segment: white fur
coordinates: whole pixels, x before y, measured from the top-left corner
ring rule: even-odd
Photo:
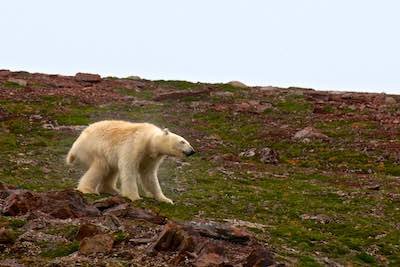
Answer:
[[[133,201],[141,198],[139,197],[138,185],[142,187],[145,196],[149,197],[153,197],[158,200],[169,203],[174,203],[164,195],[160,187],[157,175],[158,169],[166,155],[181,157],[189,151],[193,150],[189,142],[180,136],[170,132],[166,129],[163,130],[152,124],[146,123],[132,123],[124,121],[101,121],[90,125],[85,129],[71,147],[66,160],[69,165],[76,161],[80,162],[88,170],[81,178],[77,189],[84,193],[118,193],[116,186],[119,177],[121,184],[121,194]]]

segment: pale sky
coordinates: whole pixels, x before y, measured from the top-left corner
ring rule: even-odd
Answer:
[[[238,80],[250,85],[299,86],[327,90],[340,90],[400,93],[400,1],[394,0],[201,0],[144,0],[140,1],[128,0],[67,0],[11,0],[0,2],[0,69],[23,70],[34,72],[55,73],[72,75],[78,72],[90,72],[108,76],[124,77],[134,75],[149,79],[173,79],[208,82],[223,82]]]

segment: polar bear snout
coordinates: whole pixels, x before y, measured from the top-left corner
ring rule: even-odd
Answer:
[[[193,148],[191,148],[189,149],[184,151],[184,153],[186,156],[190,156],[194,154],[195,154],[195,152]]]

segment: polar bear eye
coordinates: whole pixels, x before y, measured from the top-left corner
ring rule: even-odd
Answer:
[[[181,145],[182,144],[186,143],[184,141],[180,141]]]

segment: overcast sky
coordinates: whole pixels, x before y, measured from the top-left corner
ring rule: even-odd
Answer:
[[[150,79],[176,79],[211,82],[222,82],[237,80],[253,85],[298,86],[329,90],[367,91],[400,93],[400,0],[391,0],[234,0],[144,0],[140,1],[62,0],[12,0],[0,2],[0,68],[50,73],[73,74],[80,71],[98,73],[104,76],[121,76],[137,75]]]

